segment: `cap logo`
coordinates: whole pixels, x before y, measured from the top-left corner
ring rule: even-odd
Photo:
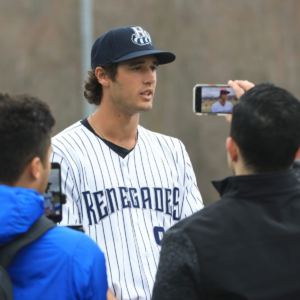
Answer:
[[[149,33],[140,27],[131,27],[132,30],[133,28],[134,33],[131,38],[132,42],[136,44],[137,45],[142,46],[150,44],[152,45],[152,41],[150,36]]]

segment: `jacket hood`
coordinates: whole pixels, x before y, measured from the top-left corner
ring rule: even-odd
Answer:
[[[14,187],[14,188],[3,185],[0,185],[0,231],[0,246],[12,240],[17,237],[17,235],[21,234],[27,231],[44,213],[44,198],[37,192],[33,190],[24,188]]]

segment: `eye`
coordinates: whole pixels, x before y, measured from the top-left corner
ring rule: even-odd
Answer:
[[[141,69],[141,67],[139,66],[137,67],[132,68],[132,70],[137,70],[137,71]]]
[[[152,71],[156,71],[157,70],[157,66],[152,66],[151,69]]]

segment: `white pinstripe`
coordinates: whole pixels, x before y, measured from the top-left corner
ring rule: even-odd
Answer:
[[[159,259],[160,245],[157,244],[154,233],[154,226],[166,231],[181,218],[188,216],[195,212],[203,207],[201,196],[197,187],[195,176],[188,156],[182,143],[177,139],[154,133],[138,126],[139,137],[136,147],[124,159],[114,152],[100,139],[78,121],[52,139],[53,150],[52,161],[61,163],[62,175],[62,188],[67,197],[67,203],[63,209],[63,218],[62,225],[70,225],[82,223],[87,234],[97,242],[106,256],[109,286],[118,299],[151,299],[152,291]],[[168,209],[165,202],[168,201]]]

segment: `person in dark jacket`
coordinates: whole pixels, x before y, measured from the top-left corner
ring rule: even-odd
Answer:
[[[201,299],[286,300],[300,299],[300,186],[292,166],[300,155],[300,102],[286,90],[269,84],[260,84],[256,86],[246,81],[230,81],[229,84],[240,99],[239,103],[234,107],[231,126],[231,132],[226,143],[229,167],[235,175],[212,183],[221,195],[221,199],[172,227],[163,237],[161,254],[153,292],[153,300]]]
[[[13,240],[21,234],[26,232],[44,213],[44,199],[42,195],[46,188],[50,171],[50,164],[49,159],[52,149],[50,142],[50,131],[54,124],[54,120],[47,105],[38,99],[28,95],[12,96],[0,94],[0,216],[0,247]],[[13,284],[14,299],[30,300],[35,299],[51,300],[70,299],[105,299],[108,287],[104,255],[96,243],[83,233],[64,227],[55,226],[48,231],[35,241],[21,249],[14,257],[7,270]]]

